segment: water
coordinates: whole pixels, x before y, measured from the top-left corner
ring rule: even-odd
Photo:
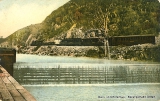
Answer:
[[[76,57],[60,56],[43,56],[35,55],[21,54],[17,54],[16,61],[18,63],[25,63],[23,62],[30,63],[77,63],[75,64],[80,63],[80,64],[83,63],[91,64],[95,63],[98,64],[96,63],[101,64],[119,64],[117,65],[122,64],[149,64],[147,63],[152,64],[160,64],[160,63],[154,62],[134,61],[117,60],[112,60],[100,59],[94,58],[80,57]]]
[[[129,84],[122,83],[118,84],[58,84],[38,85],[33,85],[29,84],[27,85],[23,85],[37,100],[38,101],[116,101],[160,101],[160,84],[158,83],[149,83],[133,83]],[[38,64],[39,66],[44,65],[48,68],[48,66],[54,64],[69,65],[83,65],[87,64],[87,65],[91,64],[91,66],[102,65],[123,65],[132,66],[130,67],[137,65],[152,66],[155,64],[160,64],[160,63],[150,62],[139,62],[131,61],[111,60],[102,59],[86,58],[67,57],[49,56],[43,56],[31,55],[17,54],[17,63],[14,65],[23,65],[21,64],[31,65]]]
[[[51,85],[31,86],[23,86],[33,95],[34,95],[37,100],[38,101],[159,101],[160,99],[160,84],[109,84],[105,85],[101,84],[103,85]]]

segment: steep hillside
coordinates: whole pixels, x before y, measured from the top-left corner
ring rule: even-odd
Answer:
[[[92,28],[100,28],[104,29],[104,20],[107,19],[109,31],[109,35],[121,35],[142,34],[156,34],[158,31],[158,9],[160,5],[157,0],[148,0],[148,3],[147,0],[127,0],[123,1],[113,0],[71,0],[70,2],[65,5],[61,7],[55,11],[45,19],[44,23],[45,23],[48,29],[47,31],[48,35],[52,37],[64,31],[67,31],[72,25],[76,23],[77,24],[76,28],[80,28],[82,27],[84,31],[85,31]]]
[[[81,29],[83,33],[84,32],[90,29],[104,29],[105,25],[106,20],[107,21],[108,31],[109,35],[113,36],[118,35],[131,35],[140,34],[138,35],[147,34],[152,34],[156,35],[158,34],[159,26],[159,22],[158,24],[160,13],[160,3],[156,0],[102,0],[70,0],[70,1],[61,7],[54,11],[48,16],[46,18],[42,23],[34,25],[28,26],[15,32],[6,39],[8,44],[17,45],[23,46],[28,45],[34,40],[45,40],[45,41],[55,38],[53,39],[59,38],[63,38],[67,36],[66,33],[70,33],[74,31]]]

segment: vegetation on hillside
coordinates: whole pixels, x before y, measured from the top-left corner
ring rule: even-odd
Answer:
[[[19,30],[14,33],[10,36],[8,37],[8,41],[9,43],[14,42],[15,45],[24,45],[28,44],[33,40],[48,40],[54,37],[57,37],[63,34],[67,33],[68,30],[74,25],[76,25],[76,28],[81,28],[83,32],[84,32],[90,29],[104,29],[105,25],[105,21],[107,21],[108,31],[108,32],[110,36],[124,35],[133,35],[152,34],[157,35],[158,33],[159,27],[160,5],[160,3],[156,0],[70,0],[70,1],[61,7],[54,11],[48,16],[46,18],[42,23],[36,25],[32,25]]]
[[[107,18],[109,33],[109,35],[121,35],[150,34],[157,34],[159,26],[158,25],[158,19],[160,15],[159,16],[160,5],[157,0],[125,0],[121,1],[117,0],[72,0],[66,4],[55,11],[45,19],[44,23],[45,23],[48,29],[45,29],[45,31],[50,37],[54,37],[54,36],[66,31],[75,23],[77,24],[77,28],[79,28],[83,27],[84,32],[85,31],[89,29],[104,29],[104,22]]]

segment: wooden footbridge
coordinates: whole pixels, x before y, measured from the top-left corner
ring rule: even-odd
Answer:
[[[0,101],[36,101],[36,99],[25,89],[8,73],[0,64]]]

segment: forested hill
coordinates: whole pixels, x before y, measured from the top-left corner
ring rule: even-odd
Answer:
[[[70,1],[56,10],[54,11],[48,16],[46,18],[42,23],[34,25],[28,26],[24,28],[17,31],[7,38],[8,42],[14,42],[15,45],[19,44],[21,45],[28,44],[33,40],[46,40],[51,39],[72,30],[73,27],[78,29],[81,28],[83,32],[84,32],[90,29],[104,29],[105,21],[106,19],[107,21],[108,31],[109,35],[113,36],[122,35],[131,35],[154,34],[154,35],[158,34],[159,30],[160,14],[160,3],[156,0],[70,0]]]
[[[108,22],[109,34],[112,35],[121,35],[142,34],[156,34],[158,31],[158,19],[159,15],[158,14],[158,10],[160,10],[160,3],[158,3],[158,0],[71,0],[71,1],[54,12],[46,18],[44,22],[45,22],[47,26],[51,26],[57,24],[61,26],[57,32],[59,33],[55,33],[55,34],[59,34],[60,33],[58,31],[62,31],[67,30],[75,23],[77,23],[77,27],[81,27],[85,30],[93,28],[102,28],[104,27],[104,23],[105,15],[109,16],[107,17]],[[55,30],[48,29],[48,30],[51,35],[55,35],[53,34]]]

